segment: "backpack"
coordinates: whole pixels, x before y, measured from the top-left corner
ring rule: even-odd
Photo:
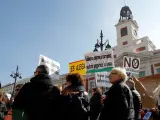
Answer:
[[[85,92],[81,92],[74,94],[70,94],[69,97],[69,102],[67,106],[67,111],[70,113],[67,113],[67,120],[88,120],[89,112],[89,103],[86,99],[84,93]],[[72,115],[69,114],[71,113]]]
[[[130,90],[127,86],[123,86],[125,87],[120,89],[122,89],[122,94],[125,100],[127,106],[126,106],[128,113],[126,113],[130,116],[128,116],[129,118],[127,119],[132,118],[130,119],[134,118],[135,115],[134,110],[133,96],[131,91]],[[128,91],[129,89],[128,94],[126,90],[128,89]]]

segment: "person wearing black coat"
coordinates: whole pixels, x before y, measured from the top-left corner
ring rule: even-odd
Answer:
[[[8,111],[7,108],[6,104],[3,100],[4,94],[3,90],[0,88],[0,120],[4,120],[5,116],[6,116]]]
[[[58,88],[54,86],[53,85],[48,73],[48,69],[46,66],[42,65],[38,66],[35,72],[35,77],[32,78],[29,83],[26,83],[19,92],[14,101],[13,105],[13,109],[20,110],[22,110],[22,113],[18,115],[22,115],[23,111],[26,116],[26,118],[24,119],[31,120],[52,120],[53,118],[57,118],[58,112],[58,100],[60,97],[60,92]],[[21,117],[22,116],[17,116],[17,115],[13,113],[13,120],[15,120]]]
[[[132,93],[133,97],[134,108],[135,114],[135,120],[141,120],[141,115],[142,105],[141,96],[137,90],[136,89],[134,81],[133,82],[132,78],[131,78],[126,82],[130,89]]]
[[[102,93],[100,89],[101,88],[93,88],[92,91],[92,95],[93,95],[90,100],[90,120],[97,120],[97,118],[101,110],[102,106],[101,99],[102,101]]]
[[[76,73],[73,73],[66,76],[66,81],[67,87],[62,90],[61,99],[61,105],[60,107],[61,111],[61,115],[59,119],[56,120],[88,120],[89,116],[88,114],[89,110],[88,94],[85,90],[84,85],[84,80],[82,76],[80,74]]]
[[[101,112],[99,119],[100,120],[134,120],[134,110],[133,97],[131,92],[127,85],[126,86],[125,82],[127,78],[127,77],[125,69],[121,68],[113,68],[113,69],[110,74],[109,78],[111,83],[113,84],[109,90],[107,94],[108,94],[107,97],[106,101],[104,101],[104,105]]]

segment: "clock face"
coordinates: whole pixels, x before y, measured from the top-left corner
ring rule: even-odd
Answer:
[[[121,37],[128,35],[127,27],[123,27],[125,28],[121,28]]]
[[[133,33],[136,37],[137,36],[137,32],[134,28]]]

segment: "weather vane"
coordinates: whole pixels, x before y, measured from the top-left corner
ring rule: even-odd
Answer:
[[[126,7],[126,0],[124,0],[124,4]]]

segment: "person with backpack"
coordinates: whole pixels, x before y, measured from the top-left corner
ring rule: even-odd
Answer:
[[[15,98],[23,86],[25,84],[17,84],[15,88]]]
[[[7,110],[8,112],[6,104],[3,100],[4,94],[3,90],[0,88],[0,120],[4,120],[6,115],[7,115]]]
[[[135,114],[135,120],[141,120],[141,113],[140,115],[142,108],[142,103],[141,96],[137,90],[136,91],[135,82],[131,79],[133,78],[129,78],[126,82],[126,83],[130,89],[132,93],[133,97],[134,108]]]
[[[71,73],[73,74],[68,74],[66,77],[66,89],[65,87],[62,91],[61,100],[61,119],[56,119],[59,120],[88,120],[89,116],[89,107],[88,96],[85,90],[84,85],[84,80],[82,76],[80,74],[76,73]]]
[[[60,92],[58,88],[54,86],[53,87],[52,81],[49,75],[48,69],[49,68],[44,65],[39,65],[34,73],[34,77],[30,80],[30,82],[25,84],[21,89],[15,98],[13,105],[13,120],[52,120],[53,118],[57,118],[58,112],[57,114],[58,110],[57,110],[59,103],[58,105],[58,100],[60,96]]]
[[[127,85],[126,86],[125,82],[127,79],[126,70],[122,68],[113,68],[111,72],[110,73],[109,78],[111,83],[113,84],[109,90],[107,94],[107,99],[104,99],[107,101],[104,101],[104,105],[101,112],[99,119],[100,120],[134,120],[134,110],[133,97],[131,92]]]
[[[93,88],[92,91],[92,96],[90,100],[90,120],[97,120],[97,118],[101,110],[102,106],[102,90],[99,88]]]

